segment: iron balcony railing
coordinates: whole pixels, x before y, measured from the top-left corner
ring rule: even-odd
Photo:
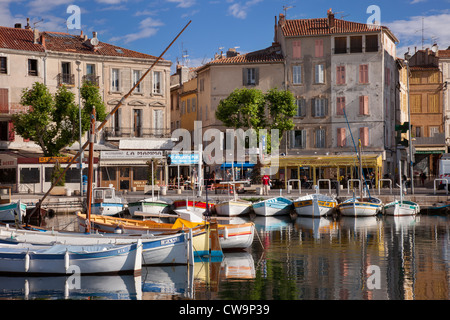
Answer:
[[[57,76],[58,85],[75,85],[75,78],[74,74],[59,73]]]
[[[105,138],[109,139],[114,138],[128,138],[132,137],[139,138],[168,138],[172,135],[170,129],[166,128],[147,128],[140,126],[135,127],[105,128]]]

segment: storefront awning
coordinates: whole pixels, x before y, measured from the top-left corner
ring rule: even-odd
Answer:
[[[359,165],[358,158],[354,155],[319,155],[315,156],[285,156],[279,158],[279,167],[296,167],[300,166],[303,167],[307,166],[312,167],[338,167],[355,166]],[[362,154],[362,161],[363,167],[382,167],[382,154],[372,154],[366,155]]]
[[[236,161],[233,165],[234,167],[243,168],[252,168],[256,165],[255,164],[249,163],[236,163]],[[222,169],[226,168],[230,168],[232,167],[232,163],[223,163],[220,168]]]

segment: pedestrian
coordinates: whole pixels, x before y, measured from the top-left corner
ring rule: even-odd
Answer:
[[[421,178],[422,185],[423,187],[425,182],[426,176],[425,172],[422,172],[420,176]]]
[[[270,182],[271,181],[269,176],[266,174],[262,177],[263,191],[263,195],[268,195],[269,188]]]

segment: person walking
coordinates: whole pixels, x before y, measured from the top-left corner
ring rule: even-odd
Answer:
[[[266,174],[262,177],[263,191],[263,195],[268,195],[269,188],[270,182],[270,177]]]

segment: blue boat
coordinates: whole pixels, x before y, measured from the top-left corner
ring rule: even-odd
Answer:
[[[252,206],[254,211],[257,215],[264,216],[285,215],[290,213],[292,206],[292,201],[286,198],[282,197],[273,198],[254,203]]]
[[[125,209],[124,204],[124,200],[119,196],[114,188],[112,186],[108,187],[102,187],[94,188],[92,192],[93,192],[93,201],[91,204],[92,214],[111,216],[117,214]]]
[[[0,193],[0,221],[5,222],[13,222],[17,221],[17,222],[21,223],[23,218],[26,214],[27,205],[21,202],[21,200],[15,201],[11,201],[11,187],[6,187],[2,186],[4,187],[0,187],[1,192]]]

